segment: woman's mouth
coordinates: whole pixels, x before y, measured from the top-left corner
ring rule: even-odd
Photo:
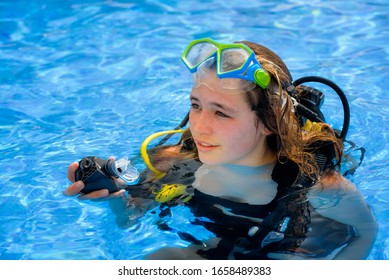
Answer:
[[[216,145],[213,145],[207,142],[201,141],[196,141],[196,145],[198,150],[202,152],[207,152],[213,150],[218,147],[220,146]]]

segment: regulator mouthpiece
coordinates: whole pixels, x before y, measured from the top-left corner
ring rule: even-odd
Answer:
[[[133,166],[131,165],[129,160],[125,157],[120,159],[116,161],[111,160],[107,161],[109,166],[110,161],[114,163],[114,166],[113,171],[115,172],[116,176],[120,178],[126,182],[128,184],[132,183],[138,179],[139,177],[139,173],[137,169]]]

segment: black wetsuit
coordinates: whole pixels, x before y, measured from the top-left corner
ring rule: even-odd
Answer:
[[[278,184],[277,194],[272,201],[265,205],[253,205],[246,203],[236,202],[206,194],[192,187],[195,176],[195,171],[201,166],[200,162],[193,160],[186,160],[173,166],[170,172],[157,183],[147,184],[141,184],[129,187],[129,192],[132,196],[139,197],[139,196],[153,200],[160,189],[167,184],[182,184],[187,186],[187,194],[185,198],[185,203],[191,210],[196,218],[191,223],[195,225],[201,225],[216,235],[221,240],[215,248],[199,250],[197,253],[204,258],[211,259],[268,259],[268,252],[291,253],[296,254],[309,258],[324,258],[351,241],[356,236],[353,227],[321,216],[314,210],[306,198],[309,187],[294,186],[290,184],[291,179],[284,179],[286,175],[291,175],[296,172],[291,165],[288,169],[290,174],[285,174],[275,167],[273,174],[273,178]],[[165,210],[182,202],[182,196],[178,196],[162,204],[160,208]],[[289,176],[293,181],[293,176]]]

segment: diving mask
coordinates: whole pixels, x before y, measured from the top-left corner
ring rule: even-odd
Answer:
[[[258,85],[263,89],[267,88],[270,81],[270,77],[267,73],[261,66],[255,57],[255,53],[250,48],[243,44],[238,43],[230,44],[222,44],[207,38],[192,41],[185,50],[181,58],[184,63],[192,74],[194,74],[194,86],[201,84],[201,79],[213,69],[220,80],[219,84],[222,88],[230,90],[249,90]]]

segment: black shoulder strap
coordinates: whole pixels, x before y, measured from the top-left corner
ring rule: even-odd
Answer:
[[[293,161],[285,157],[284,158],[280,158],[277,162],[272,172],[272,178],[277,184],[278,182],[278,190],[280,191],[292,185],[297,180],[299,173],[299,168],[297,164]]]

